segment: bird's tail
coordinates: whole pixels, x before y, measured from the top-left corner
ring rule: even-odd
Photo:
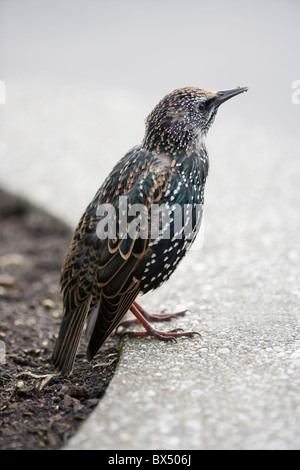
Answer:
[[[72,371],[73,366],[81,335],[90,307],[91,297],[84,304],[77,308],[74,312],[67,314],[63,317],[59,333],[53,354],[52,359],[53,362],[58,371],[63,375],[69,375]]]

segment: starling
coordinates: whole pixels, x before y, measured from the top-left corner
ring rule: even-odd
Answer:
[[[174,330],[165,332],[156,330],[150,325],[149,320],[166,320],[183,313],[150,315],[135,301],[136,297],[158,287],[169,278],[195,239],[201,223],[201,212],[204,202],[204,190],[209,167],[208,155],[205,145],[205,136],[216,115],[219,105],[230,98],[248,90],[244,88],[213,92],[195,87],[188,87],[175,90],[163,98],[146,119],[145,135],[142,144],[131,149],[116,165],[106,179],[85,211],[75,231],[61,271],[60,282],[63,299],[63,317],[53,356],[53,364],[63,374],[71,374],[76,353],[85,323],[89,340],[86,358],[91,360],[112,331],[119,325],[126,312],[130,310],[145,328],[145,332],[128,332],[130,336],[143,336],[150,335],[165,341],[176,341],[176,337],[191,336],[197,333]]]

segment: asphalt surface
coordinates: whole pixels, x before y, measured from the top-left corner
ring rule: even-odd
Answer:
[[[299,306],[300,290],[299,195],[300,153],[299,142],[260,128],[238,116],[233,117],[229,105],[224,104],[207,141],[211,164],[207,185],[203,228],[198,240],[170,280],[158,290],[139,300],[148,311],[175,311],[189,309],[187,316],[157,326],[162,329],[181,328],[200,331],[201,337],[179,339],[177,343],[162,343],[152,339],[126,339],[116,373],[100,405],[68,445],[70,449],[300,449],[300,337]],[[97,139],[86,139],[86,147],[75,146],[76,138],[67,124],[61,141],[51,134],[44,135],[43,130],[52,120],[51,110],[42,117],[40,113],[42,93],[27,105],[18,94],[12,109],[19,109],[18,115],[6,108],[5,137],[2,143],[2,161],[1,184],[45,207],[74,226],[85,206],[113,164],[105,156],[108,146],[117,161],[120,147],[129,148],[127,140],[139,141],[140,117],[144,110],[141,100],[132,95],[124,100],[120,113],[131,103],[131,118],[116,144],[112,138],[101,135],[104,119],[109,122],[111,102],[105,105],[104,95],[92,89],[94,100],[101,102],[106,114],[98,113],[98,121],[93,121],[93,129],[100,128]],[[34,136],[35,114],[40,116],[37,140],[24,145],[27,136]],[[67,149],[64,160],[59,158],[71,136],[76,157],[72,163],[72,152]],[[61,119],[66,122],[71,106],[62,111]],[[47,144],[37,160],[37,148],[42,148],[44,136]],[[83,152],[85,156],[84,170],[78,163]],[[58,97],[52,107],[60,105]],[[137,130],[135,135],[129,133],[132,128]],[[239,98],[242,109],[244,95]]]
[[[201,332],[202,338],[182,339],[175,344],[166,344],[150,339],[126,340],[117,371],[102,402],[90,419],[68,445],[69,449],[300,449],[300,341],[299,302],[300,293],[299,194],[297,183],[300,168],[299,151],[286,145],[282,146],[262,132],[254,133],[249,139],[248,128],[233,126],[225,136],[214,134],[214,138],[223,139],[223,149],[211,149],[211,174],[207,189],[205,215],[203,248],[190,253],[167,284],[156,292],[146,296],[142,305],[155,312],[161,307],[173,312],[186,307],[191,311],[184,319],[173,321],[172,326]]]

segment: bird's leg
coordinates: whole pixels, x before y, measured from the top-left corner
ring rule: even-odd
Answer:
[[[176,338],[184,336],[191,337],[196,334],[200,336],[199,332],[178,332],[178,330],[173,330],[165,332],[159,331],[154,329],[147,320],[137,306],[135,301],[130,308],[131,312],[135,315],[137,319],[147,331],[143,332],[126,332],[122,334],[122,336],[126,335],[130,337],[139,337],[152,336],[164,341],[175,341],[176,343]]]
[[[133,306],[129,308],[133,314],[135,313],[131,310],[134,305],[136,307],[146,320],[151,321],[155,321],[159,322],[168,321],[175,317],[183,316],[186,314],[187,310],[170,314],[164,313],[155,313],[153,314],[149,313],[144,309],[136,302],[133,302]],[[117,326],[123,327],[127,327],[140,321],[138,319],[134,319],[132,320],[127,320],[122,322]]]
[[[149,313],[140,306],[137,302],[133,302],[133,304],[145,318],[149,321],[159,321],[157,322],[164,321],[169,321],[174,317],[183,316],[186,314],[187,310],[170,314],[164,313],[158,313],[151,314]]]

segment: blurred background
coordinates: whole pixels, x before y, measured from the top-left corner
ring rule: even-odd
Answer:
[[[191,85],[213,90],[249,86],[249,92],[230,101],[220,110],[218,118],[208,137],[208,149],[214,166],[218,168],[218,161],[226,158],[229,165],[231,152],[239,152],[252,146],[253,136],[270,150],[270,165],[272,165],[272,146],[277,149],[276,138],[295,149],[299,142],[300,104],[292,103],[293,83],[300,78],[299,58],[300,30],[299,26],[300,4],[298,0],[227,0],[154,0],[148,1],[126,0],[0,0],[0,78],[6,85],[6,104],[0,104],[0,182],[1,186],[28,197],[73,225],[116,161],[129,149],[140,142],[143,136],[145,118],[160,99],[173,89]],[[253,158],[252,167],[260,158],[256,150],[245,161]],[[281,162],[285,166],[285,154]]]

